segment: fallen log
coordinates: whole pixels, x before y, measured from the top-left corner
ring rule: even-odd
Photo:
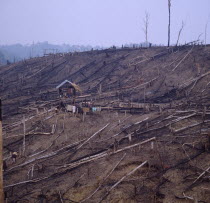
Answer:
[[[179,166],[187,163],[192,160],[196,158],[205,152],[203,149],[202,151],[200,151],[197,153],[189,157],[191,158],[186,157],[188,158],[186,158],[181,160],[176,164],[159,172],[156,174],[148,177],[147,179],[155,178],[160,176],[161,175],[162,175],[168,171],[169,170],[179,167]]]
[[[87,143],[94,137],[104,130],[109,124],[110,123],[107,124],[102,128],[99,130],[86,140],[80,145],[78,146],[76,150],[78,150]]]
[[[193,184],[199,180],[203,175],[206,175],[204,174],[210,170],[210,167],[208,167],[204,172],[199,175],[197,179],[193,182]]]
[[[115,137],[119,135],[126,130],[136,125],[138,125],[148,120],[150,118],[148,117],[144,119],[135,123],[128,126],[122,130],[118,133],[107,139],[110,139]]]
[[[64,168],[74,168],[85,163],[86,163],[97,160],[109,155],[113,155],[129,149],[136,147],[140,145],[142,145],[155,140],[157,138],[155,137],[148,139],[142,142],[131,145],[118,150],[113,152],[109,150],[109,149],[105,151],[95,155],[91,156],[87,156],[87,157],[75,162],[67,164],[63,166],[57,168],[57,170]]]
[[[192,51],[194,47],[193,45],[192,47],[189,51],[182,59],[172,70],[173,71],[175,71],[178,66],[183,62]]]
[[[206,86],[201,92],[203,93],[207,88],[210,83],[209,81]]]
[[[148,161],[144,161],[144,162],[132,170],[124,176],[110,188],[106,193],[98,202],[99,203],[103,201],[115,187],[116,187],[125,179],[134,173],[139,169],[144,166],[147,162]]]
[[[54,111],[56,108],[55,107],[50,109],[49,109],[46,111],[45,111],[42,113],[34,115],[26,119],[25,118],[25,122],[33,119],[34,118],[38,117],[47,113]],[[15,127],[21,125],[22,121],[17,121],[19,122],[15,122],[10,125],[5,126],[4,128],[3,126],[3,130],[6,130],[8,128]]]
[[[201,122],[194,124],[193,124],[189,126],[178,129],[179,130],[174,130],[174,133],[179,133],[188,129],[191,128],[195,127],[202,124],[210,122],[210,120],[206,120],[208,121]]]
[[[25,136],[34,135],[50,135],[53,133],[41,132],[37,132],[33,133],[29,133],[25,134]],[[8,139],[18,137],[22,137],[23,135],[24,134],[21,134],[12,136],[4,137],[4,139]]]
[[[5,186],[4,185],[4,189],[16,186],[23,185],[21,184],[35,183],[49,178],[51,176],[46,176],[48,177],[38,178],[33,180],[29,180],[16,183]]]
[[[91,194],[86,198],[80,201],[80,203],[85,202],[89,199],[101,188],[104,183],[110,176],[118,166],[125,157],[126,155],[125,153],[120,160],[108,174],[102,181],[93,193]]]
[[[191,114],[191,115],[183,117],[181,117],[177,119],[173,120],[167,124],[159,127],[150,129],[142,132],[138,133],[138,135],[144,134],[152,131],[159,130],[163,128],[170,127],[171,125],[183,120],[194,116],[197,114]],[[181,130],[186,130],[184,128]]]
[[[109,129],[108,132],[109,132],[114,128],[123,124],[123,122],[127,120],[127,119],[132,117],[132,115],[127,117],[121,121],[119,122],[121,123],[118,123]]]
[[[50,146],[43,150],[34,154],[28,156],[31,157],[41,154],[45,152],[50,148],[51,148],[51,147],[54,143],[56,139],[61,135],[59,134],[52,142]]]
[[[84,141],[84,140],[80,141],[79,141],[69,145],[65,146],[64,147],[59,149],[56,151],[50,153],[46,155],[40,157],[34,158],[25,162],[21,164],[8,169],[6,172],[6,173],[13,170],[27,165],[34,162],[39,160],[44,159],[50,158],[58,154],[64,150],[67,150],[68,148],[72,148],[76,146],[80,143]]]
[[[189,87],[192,83],[196,81],[197,82],[203,78],[204,77],[210,74],[210,71],[207,72],[195,78],[193,78],[189,80],[183,84],[179,86],[179,89],[183,89]]]

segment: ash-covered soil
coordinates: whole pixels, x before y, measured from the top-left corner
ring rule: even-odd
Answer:
[[[4,172],[4,186],[8,196],[8,202],[113,202],[169,203],[174,202],[210,202],[210,93],[210,46],[189,45],[178,47],[158,47],[146,49],[132,49],[108,50],[69,54],[55,55],[32,59],[0,68],[1,87],[0,94],[3,100],[3,119],[4,155],[8,168]],[[80,114],[75,114],[61,110],[57,111],[55,107],[59,104],[60,100],[55,87],[65,79],[71,80],[80,86],[83,91],[77,98],[77,106],[83,101],[91,102],[93,106],[103,106],[102,112],[89,113],[84,116]],[[18,151],[17,163],[13,163],[10,157],[10,151]],[[23,119],[24,117],[26,130],[24,140]]]

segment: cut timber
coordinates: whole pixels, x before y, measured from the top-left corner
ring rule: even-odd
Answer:
[[[25,119],[25,123],[27,121],[29,121],[33,119],[41,116],[45,114],[50,112],[55,111],[56,108],[55,107],[48,110],[43,112],[44,113],[37,114],[32,116],[27,119]],[[15,127],[21,125],[22,123],[22,121],[18,121],[20,122],[11,123],[13,124],[6,126],[7,127],[3,129]]]
[[[8,185],[3,188],[8,188],[21,185],[23,184],[34,183],[44,180],[49,178],[49,176],[41,178],[39,178],[31,180],[24,181],[9,185]]]
[[[34,135],[50,135],[53,133],[41,132],[37,132],[33,133],[29,133],[25,134],[25,136]],[[14,135],[7,137],[3,138],[6,139],[11,139],[17,137],[24,137],[24,135],[22,134],[18,135]]]
[[[126,155],[126,153],[125,153],[120,160],[108,174],[99,185],[95,191],[90,195],[86,198],[81,201],[80,202],[80,203],[85,202],[89,199],[101,188],[103,184],[108,178],[109,176],[110,178],[110,176],[118,166],[125,157]]]
[[[108,131],[109,132],[116,127],[122,125],[123,123],[123,122],[132,117],[132,115],[127,117],[121,121],[119,120],[117,124],[110,128]]]
[[[204,172],[199,175],[197,179],[193,182],[193,184],[199,180],[204,174],[210,170],[210,167],[208,167]]]
[[[189,96],[191,92],[197,83],[198,79],[196,80],[195,81],[193,85],[189,91],[188,90],[188,94]]]
[[[59,191],[59,195],[61,202],[62,203],[64,203],[60,190]]]
[[[10,188],[16,186],[22,185],[30,183],[36,183],[50,178],[54,178],[55,175],[63,174],[66,171],[68,171],[68,169],[63,172],[62,170],[60,173],[54,173],[49,176],[45,177],[32,180],[24,181],[8,185],[3,188]],[[175,168],[180,165],[185,163],[189,162],[189,158],[182,160],[175,165],[171,167],[164,170],[164,172],[173,168]],[[203,151],[200,151],[200,152],[190,157],[191,160],[197,157],[203,153]],[[155,176],[151,176],[150,179],[151,177],[155,177],[158,175],[156,174]],[[139,144],[141,144],[140,142]],[[158,174],[160,174],[159,172]]]
[[[204,77],[210,74],[210,71],[207,72],[203,74],[198,77],[194,78],[191,79],[179,86],[180,89],[183,89],[188,87],[196,81],[196,83]]]
[[[110,152],[110,150],[107,150],[104,152],[99,153],[91,156],[87,156],[86,158],[81,159],[78,161],[64,165],[64,166],[57,168],[57,170],[58,170],[62,168],[74,168],[80,165],[103,158],[103,157],[116,154],[132,148],[135,147],[142,145],[155,140],[157,138],[155,137],[148,139],[142,142],[134,144],[118,150],[114,152]]]
[[[122,151],[124,151],[131,148],[144,144],[148,143],[149,142],[153,141],[157,138],[156,137],[152,137],[154,138],[151,138],[142,142],[131,145],[124,148],[118,150],[113,153],[114,154],[118,153]]]
[[[206,120],[208,121],[200,122],[195,124],[189,125],[191,126],[184,127],[180,129],[174,131],[174,133],[179,133],[188,129],[191,128],[195,127],[204,123],[210,122],[210,120]]]
[[[107,124],[102,128],[99,130],[86,140],[80,145],[77,147],[77,151],[78,150],[87,143],[94,137],[104,130],[109,124],[110,123]]]
[[[147,162],[148,161],[144,161],[144,162],[135,168],[124,176],[110,188],[106,193],[100,200],[98,203],[102,202],[109,194],[112,190],[116,187],[125,179],[134,173],[139,169],[144,166]]]
[[[145,86],[150,83],[153,82],[159,78],[161,76],[158,76],[149,81],[136,86],[131,88],[132,90],[137,88],[142,87],[144,90],[145,88]]]
[[[136,125],[138,125],[148,120],[150,118],[148,117],[144,119],[135,123],[128,126],[118,133],[107,139],[110,139],[115,137],[119,135],[126,130]]]
[[[13,167],[7,170],[7,172],[11,171],[18,168],[25,166],[38,160],[47,159],[52,157],[62,152],[62,151],[66,151],[70,148],[74,148],[76,146],[80,143],[84,141],[84,140],[76,142],[75,143],[64,146],[64,147],[50,153],[36,158],[34,158],[23,163],[19,165]],[[39,154],[45,152],[48,148],[47,149],[42,151],[36,154]],[[33,156],[37,155],[35,154],[31,155]]]
[[[192,47],[189,51],[184,57],[172,70],[173,71],[175,71],[178,66],[183,62],[192,51],[194,46],[192,46]]]

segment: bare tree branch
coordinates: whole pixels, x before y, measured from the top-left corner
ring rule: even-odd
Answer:
[[[206,45],[207,32],[208,20],[207,22],[205,26],[205,47]]]
[[[182,20],[182,24],[178,34],[177,43],[176,41],[176,46],[178,46],[178,44],[180,37],[182,31],[185,25],[185,24]]]

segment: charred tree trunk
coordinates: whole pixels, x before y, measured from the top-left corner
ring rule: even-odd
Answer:
[[[170,28],[171,14],[171,0],[168,0],[168,6],[169,14],[169,18],[168,31],[168,48],[170,45]]]
[[[148,41],[148,32],[149,18],[149,13],[147,12],[145,12],[145,18],[143,19],[144,23],[144,27],[143,30],[145,35],[145,39],[146,45],[147,47]]]

